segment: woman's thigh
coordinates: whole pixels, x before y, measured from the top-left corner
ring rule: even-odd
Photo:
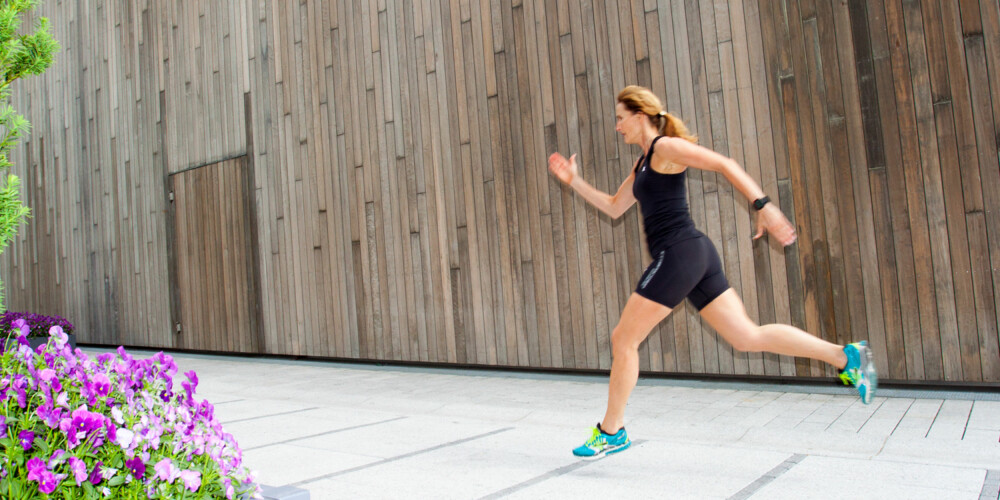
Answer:
[[[648,299],[636,293],[632,293],[623,310],[618,324],[613,333],[612,341],[617,346],[638,347],[655,326],[669,315],[673,309]]]
[[[724,339],[730,344],[738,348],[746,345],[756,330],[757,326],[747,315],[743,302],[733,289],[729,288],[703,308],[700,313],[709,325]]]

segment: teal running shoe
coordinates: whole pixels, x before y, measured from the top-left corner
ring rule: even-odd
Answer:
[[[631,443],[624,427],[619,430],[616,434],[612,435],[606,434],[601,431],[599,426],[592,428],[592,436],[582,445],[572,450],[575,456],[587,459],[594,459],[599,458],[604,455],[609,455],[623,451],[630,447]]]
[[[878,384],[877,370],[871,360],[870,352],[866,341],[855,342],[843,347],[848,359],[847,365],[840,371],[839,378],[846,385],[854,385],[863,403],[868,405],[874,397]]]

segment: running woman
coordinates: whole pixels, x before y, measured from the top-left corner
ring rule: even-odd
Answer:
[[[624,411],[639,374],[638,348],[653,328],[669,314],[686,297],[709,325],[737,350],[747,352],[766,352],[821,360],[839,369],[843,384],[855,386],[864,404],[870,403],[877,387],[877,375],[865,341],[840,346],[823,340],[790,325],[776,324],[759,326],[750,319],[741,300],[726,280],[717,251],[709,238],[695,228],[686,203],[685,172],[690,167],[720,173],[752,203],[757,214],[755,240],[768,233],[786,247],[797,239],[793,226],[750,176],[733,160],[697,144],[681,120],[665,112],[659,99],[648,89],[629,85],[618,94],[616,108],[616,130],[628,144],[638,145],[645,152],[613,196],[600,191],[580,178],[574,154],[568,158],[554,152],[549,159],[550,172],[590,203],[613,219],[620,217],[638,200],[642,214],[649,252],[653,258],[627,302],[611,338],[613,356],[606,413],[584,444],[573,450],[575,456],[590,458],[623,451],[632,444],[624,427]]]

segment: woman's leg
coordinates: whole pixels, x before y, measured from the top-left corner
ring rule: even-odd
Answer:
[[[630,394],[637,382],[639,371],[638,347],[656,325],[670,314],[672,309],[634,293],[630,297],[612,334],[611,338],[613,357],[609,386],[608,407],[600,428],[605,432],[613,434],[623,426],[625,408]]]
[[[760,326],[754,323],[748,316],[743,303],[734,290],[730,288],[703,308],[700,314],[719,334],[737,350],[748,352],[770,352],[778,354],[810,358],[824,361],[839,369],[843,369],[848,362],[842,346],[825,341],[791,325],[775,324]]]

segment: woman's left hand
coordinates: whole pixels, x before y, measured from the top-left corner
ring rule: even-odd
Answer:
[[[757,216],[755,240],[768,233],[778,239],[782,246],[787,246],[792,244],[796,239],[796,235],[794,227],[777,206],[773,203],[768,203],[758,212]]]

